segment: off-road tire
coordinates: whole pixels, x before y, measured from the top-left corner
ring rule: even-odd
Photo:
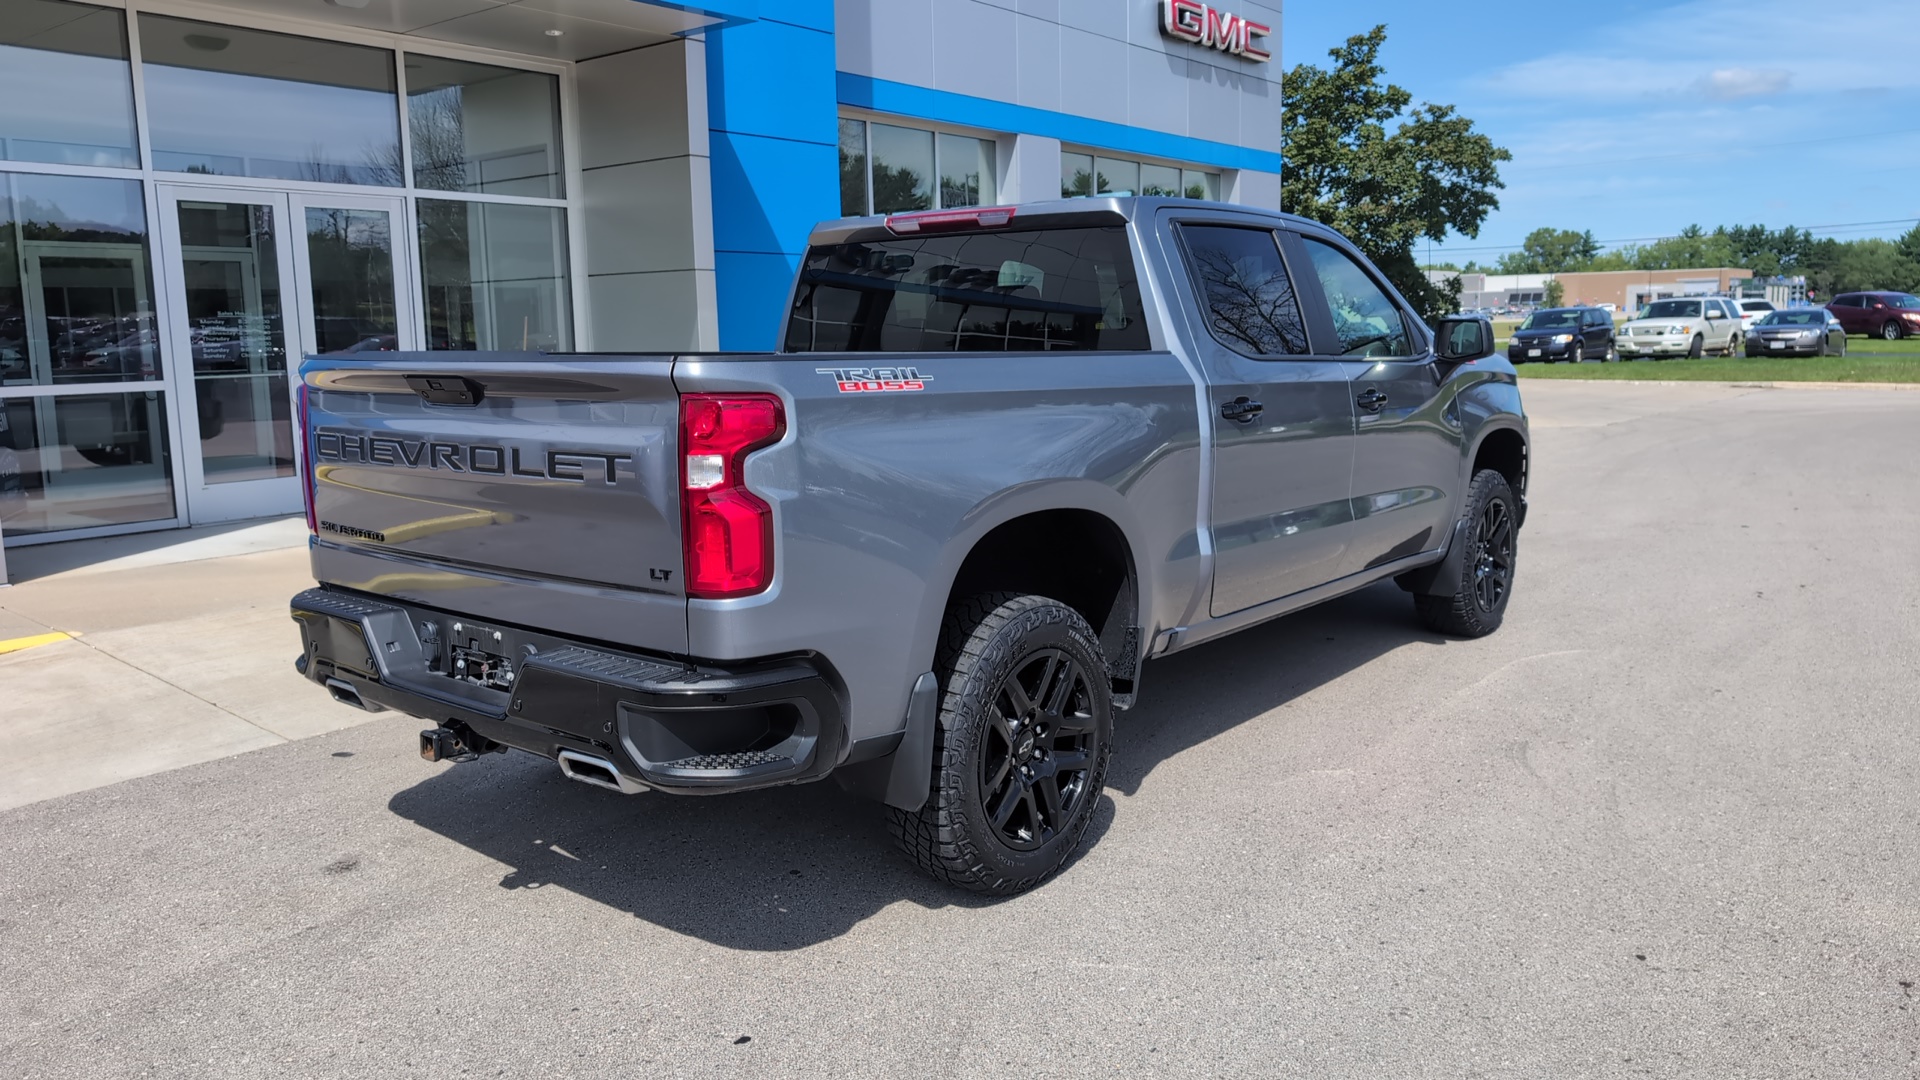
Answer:
[[[1517,503],[1506,478],[1495,470],[1483,469],[1474,476],[1462,519],[1471,523],[1463,539],[1469,546],[1460,562],[1460,577],[1453,583],[1454,593],[1443,596],[1417,594],[1413,597],[1417,614],[1430,629],[1449,636],[1478,638],[1498,630],[1511,595],[1517,548]],[[1487,564],[1503,561],[1504,572],[1497,595],[1489,604],[1485,577],[1496,570]],[[1495,528],[1489,537],[1486,523],[1496,508],[1504,517],[1504,528]]]
[[[890,828],[901,849],[926,873],[949,884],[975,892],[1006,896],[1030,890],[1058,871],[1078,847],[1097,810],[1112,747],[1112,689],[1093,629],[1077,611],[1055,600],[1035,595],[990,592],[956,603],[946,614],[936,652],[936,667],[941,683],[930,794],[918,812],[890,808]],[[1081,678],[1067,687],[1070,708],[1087,731],[1084,762],[1075,796],[1050,833],[1041,830],[1038,846],[1023,850],[1009,843],[989,818],[983,793],[999,736],[994,717],[1006,721],[1001,705],[1010,677],[1030,670],[1051,649],[1078,666]],[[1016,817],[1040,813],[1044,800],[1038,793],[1028,809],[1016,811]],[[1048,740],[1051,762],[1066,759],[1054,740]],[[1036,696],[1045,699],[1048,689],[1043,680]]]

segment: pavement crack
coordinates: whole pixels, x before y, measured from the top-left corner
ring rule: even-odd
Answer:
[[[272,730],[157,673],[144,668],[92,643],[84,637],[77,637],[72,639],[119,664],[162,683],[218,711],[234,718],[270,736],[280,742],[294,741]]]

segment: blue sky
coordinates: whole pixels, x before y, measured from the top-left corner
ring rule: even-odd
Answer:
[[[1458,5],[1406,0],[1293,0],[1284,9],[1281,62],[1328,65],[1327,50],[1381,22],[1389,27],[1381,59],[1389,79],[1420,100],[1454,105],[1515,158],[1501,169],[1507,188],[1478,237],[1434,246],[1435,258],[1490,262],[1540,226],[1592,231],[1602,243],[1670,236],[1691,223],[1812,227],[1905,221],[1818,231],[1834,237],[1897,236],[1920,218],[1920,61],[1913,52],[1920,13],[1916,0],[1854,0],[1845,4],[1784,0],[1610,0],[1603,4]]]

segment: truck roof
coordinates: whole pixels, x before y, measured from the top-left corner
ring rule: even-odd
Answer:
[[[888,220],[923,215],[964,214],[977,211],[1012,210],[1013,222],[1007,228],[1017,228],[1030,223],[1032,227],[1057,227],[1092,224],[1086,218],[1107,218],[1107,223],[1118,224],[1148,217],[1165,207],[1207,208],[1265,217],[1298,228],[1324,231],[1324,227],[1308,219],[1270,209],[1239,204],[1176,197],[1119,195],[1115,196],[1086,196],[986,207],[971,207],[937,211],[919,211],[846,218],[820,223],[810,235],[810,244],[842,243],[861,234],[886,233]]]

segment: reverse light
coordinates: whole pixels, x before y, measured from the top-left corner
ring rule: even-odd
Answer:
[[[1012,207],[989,207],[923,212],[893,215],[886,218],[885,227],[895,235],[915,235],[923,233],[960,231],[972,229],[1003,228],[1011,224],[1016,209]]]
[[[310,407],[309,402],[310,387],[303,380],[298,388],[297,403],[298,423],[300,435],[301,479],[305,517],[311,534],[317,535],[317,519],[315,505],[315,467],[312,459],[313,443],[311,436]]]
[[[686,593],[692,598],[721,599],[747,595],[764,590],[773,582],[774,558],[771,507],[744,486],[744,463],[751,452],[778,441],[784,433],[784,410],[779,397],[767,394],[688,394],[681,397],[683,544]]]

